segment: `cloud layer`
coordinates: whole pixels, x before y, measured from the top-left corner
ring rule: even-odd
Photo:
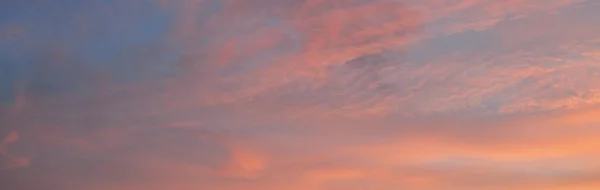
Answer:
[[[579,0],[504,1],[486,0],[256,0],[196,0],[158,1],[134,1],[78,2],[63,6],[43,1],[32,1],[30,5],[11,3],[6,13],[0,15],[0,69],[10,71],[0,77],[0,130],[1,184],[9,189],[161,190],[165,189],[264,190],[350,190],[354,189],[491,190],[509,189],[590,190],[600,188],[599,116],[600,77],[599,52],[598,2]],[[43,23],[57,23],[57,28]]]

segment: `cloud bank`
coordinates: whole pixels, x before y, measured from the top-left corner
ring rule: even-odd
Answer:
[[[355,189],[492,190],[509,189],[590,190],[600,188],[599,139],[599,80],[597,9],[600,4],[581,0],[504,1],[486,0],[282,0],[198,0],[168,1],[148,1],[75,3],[66,7],[40,1],[27,5],[13,3],[9,7],[23,12],[4,15],[0,35],[0,48],[5,56],[0,67],[13,73],[0,76],[0,127],[2,166],[0,184],[10,189],[160,190],[164,189],[265,190],[350,190]],[[50,28],[44,22],[62,20],[60,27]]]

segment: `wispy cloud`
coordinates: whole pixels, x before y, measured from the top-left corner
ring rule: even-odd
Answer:
[[[4,138],[0,145],[0,157],[4,160],[2,166],[0,169],[4,170],[18,168],[22,167],[26,167],[30,165],[29,159],[28,158],[15,155],[9,152],[9,149],[10,145],[15,143],[19,140],[19,136],[17,132],[13,131],[12,131],[5,137]]]

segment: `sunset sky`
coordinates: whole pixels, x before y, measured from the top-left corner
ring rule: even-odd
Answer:
[[[600,1],[594,0],[0,0],[0,190],[600,190]]]

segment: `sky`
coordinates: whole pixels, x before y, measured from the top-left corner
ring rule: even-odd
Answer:
[[[23,190],[372,190],[600,190],[600,55],[600,1],[588,0],[126,0],[3,0],[0,4],[0,189]]]

